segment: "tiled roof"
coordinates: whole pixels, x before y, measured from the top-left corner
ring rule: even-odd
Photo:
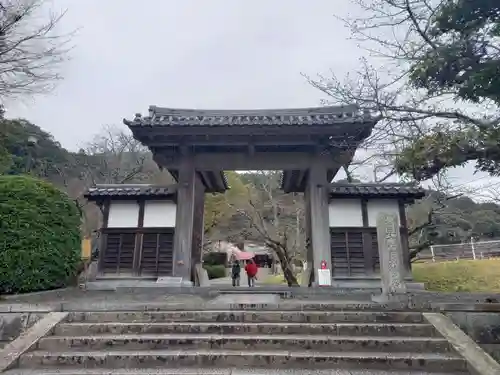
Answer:
[[[206,110],[176,109],[153,106],[149,107],[149,116],[143,116],[138,112],[133,120],[124,119],[125,124],[132,127],[137,126],[234,126],[257,125],[264,126],[269,125],[273,126],[298,125],[312,125],[333,124],[346,122],[363,121],[371,118],[369,114],[362,111],[355,105],[347,106],[330,106],[313,108],[291,109],[240,110]]]
[[[332,183],[330,186],[330,196],[346,196],[350,195],[355,196],[391,197],[409,197],[417,199],[425,196],[426,192],[425,190],[417,185],[412,184],[390,183]]]
[[[123,197],[146,196],[156,196],[161,197],[170,196],[176,194],[176,186],[157,186],[145,184],[136,184],[132,185],[126,184],[104,184],[102,185],[97,185],[89,189],[85,196],[86,198],[90,199],[100,197]]]

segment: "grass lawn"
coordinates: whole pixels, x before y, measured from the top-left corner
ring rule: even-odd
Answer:
[[[282,273],[277,275],[269,275],[265,278],[262,280],[261,284],[268,285],[286,285],[286,282]],[[301,275],[300,272],[297,276],[297,280],[300,286],[301,280]]]
[[[500,292],[500,257],[499,259],[477,260],[468,260],[452,261],[433,263],[416,263],[412,265],[413,271],[413,276],[415,281],[425,283],[427,290],[451,292]],[[287,285],[282,275],[269,275],[259,283],[267,285]],[[297,275],[300,286],[301,274]]]
[[[469,260],[451,261],[435,263],[417,263],[412,265],[414,281],[426,283],[426,290],[454,292],[452,291],[489,292],[500,292],[500,259],[488,259],[486,260]]]

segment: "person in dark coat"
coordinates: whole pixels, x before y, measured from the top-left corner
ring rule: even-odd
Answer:
[[[241,268],[240,264],[238,260],[234,260],[231,271],[232,283],[233,287],[238,286],[240,286],[240,280]]]

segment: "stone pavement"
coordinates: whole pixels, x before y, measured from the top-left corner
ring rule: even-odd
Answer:
[[[98,369],[70,370],[62,370],[52,371],[48,370],[41,372],[38,370],[13,370],[8,372],[9,375],[430,375],[426,372],[402,371],[384,371],[362,370],[292,370],[286,369],[276,370],[254,369],[163,369],[124,369],[112,370],[112,372],[104,372]],[[443,373],[434,373],[431,375],[451,375]]]
[[[232,280],[230,276],[231,269],[228,269],[227,272],[228,276],[224,278],[214,279],[210,280],[210,286],[232,286]],[[259,268],[257,276],[256,287],[262,285],[262,283],[269,275],[270,268]],[[242,268],[240,279],[240,287],[248,287],[248,281],[246,273]]]
[[[278,305],[281,301],[280,297],[275,294],[226,294],[217,297],[210,301],[204,306],[209,307],[226,306],[230,307],[241,305],[246,305],[250,306],[253,305],[261,307],[274,306]]]

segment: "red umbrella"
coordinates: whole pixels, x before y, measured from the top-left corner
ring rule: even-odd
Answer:
[[[236,250],[235,249],[234,254],[237,260],[248,260],[254,258],[255,254],[252,252],[246,252],[238,250]]]

